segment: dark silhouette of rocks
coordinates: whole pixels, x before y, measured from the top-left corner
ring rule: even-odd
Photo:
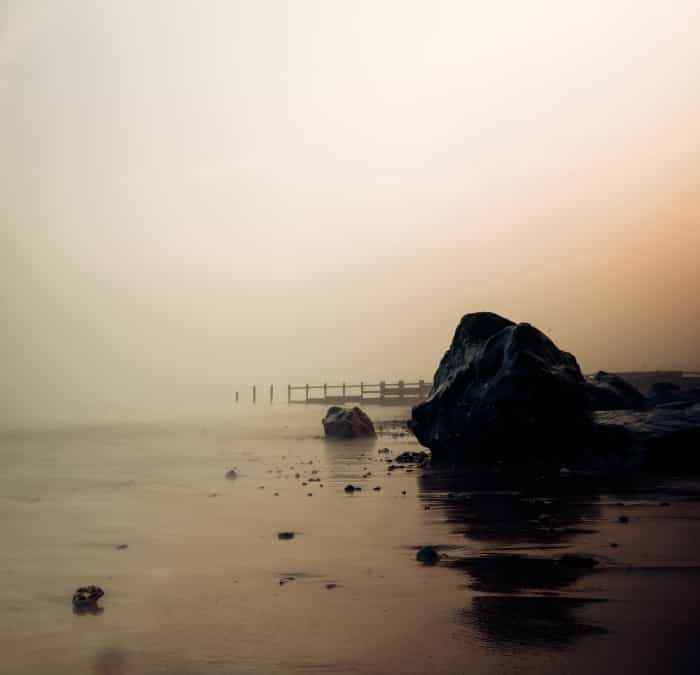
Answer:
[[[365,412],[358,407],[354,407],[350,409],[337,406],[331,406],[322,421],[326,437],[338,439],[350,439],[377,435],[372,421]]]
[[[681,409],[696,404],[700,404],[700,390],[696,389],[683,389],[674,383],[666,382],[657,382],[652,385],[647,393],[647,399],[650,406],[657,407],[662,407],[672,409]]]
[[[589,408],[593,410],[609,410],[642,409],[646,407],[647,402],[645,397],[638,389],[621,377],[616,374],[600,371],[594,375],[586,378],[585,385]]]
[[[590,424],[584,379],[574,356],[557,348],[549,338],[531,324],[514,322],[492,313],[465,314],[458,326],[450,347],[443,357],[436,372],[429,398],[413,408],[410,427],[421,444],[431,449],[434,458],[449,457],[459,461],[508,461],[526,463],[533,459],[560,460],[582,437]]]
[[[649,470],[700,470],[700,404],[677,408],[661,406],[648,411],[617,411],[597,412],[594,416],[595,426],[591,444],[595,455],[600,461]]]

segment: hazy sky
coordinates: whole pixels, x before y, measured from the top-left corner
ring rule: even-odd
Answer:
[[[698,0],[504,1],[316,0],[268,1],[0,0],[0,288],[3,314],[0,424],[224,412],[236,391],[253,383],[430,378],[462,313],[487,309],[536,325],[577,357],[583,369],[700,368],[700,45]]]

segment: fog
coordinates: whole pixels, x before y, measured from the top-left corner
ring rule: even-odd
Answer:
[[[221,416],[231,409],[234,391],[248,392],[250,385],[430,378],[462,314],[487,309],[537,326],[577,357],[583,370],[700,369],[700,288],[697,257],[700,250],[700,3],[689,1],[496,2],[380,0],[200,2],[0,1],[0,182],[2,346],[0,424],[7,427],[50,422]]]

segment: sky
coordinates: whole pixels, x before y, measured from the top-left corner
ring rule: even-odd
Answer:
[[[700,4],[694,0],[545,1],[353,0],[190,0],[0,0],[0,349],[0,426],[51,422],[158,418],[226,414],[236,392],[252,385],[430,379],[461,315],[486,309],[537,326],[578,359],[583,370],[700,369],[700,40]]]

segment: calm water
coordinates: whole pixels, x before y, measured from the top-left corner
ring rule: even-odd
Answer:
[[[6,434],[0,437],[0,671],[15,675],[59,674],[408,673],[700,673],[697,621],[700,616],[700,485],[691,481],[661,480],[634,494],[605,494],[547,501],[548,494],[526,497],[457,479],[445,470],[388,471],[379,447],[389,447],[394,455],[417,446],[410,437],[385,435],[367,443],[329,443],[319,437],[322,410],[313,406],[241,407],[228,423],[208,426],[117,426]],[[80,615],[73,613],[70,598],[77,586],[95,583],[106,590],[99,613]],[[552,562],[566,552],[588,553],[601,561],[596,570],[564,569]],[[430,568],[415,562],[415,548],[425,543],[439,546],[445,560]],[[368,409],[375,419],[400,419],[407,411]],[[348,481],[364,487],[361,493],[344,494]],[[278,540],[279,531],[295,531],[293,540]],[[224,478],[232,466],[239,472],[236,481]]]

